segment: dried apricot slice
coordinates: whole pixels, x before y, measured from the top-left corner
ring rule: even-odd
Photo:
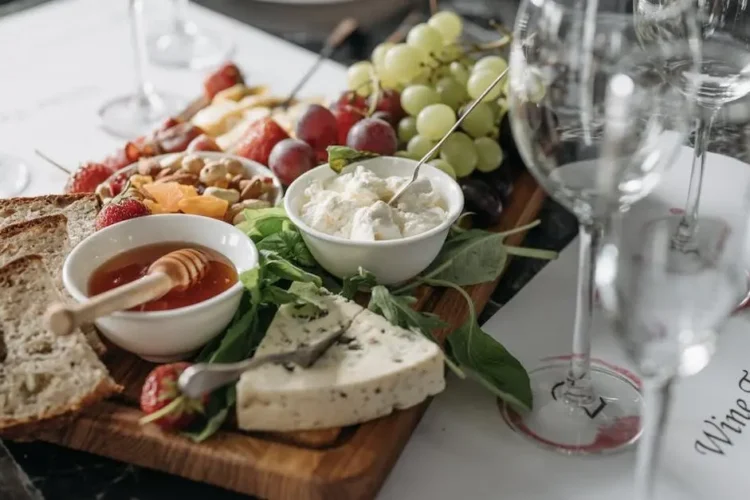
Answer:
[[[170,213],[163,208],[160,204],[152,200],[148,199],[144,199],[143,202],[151,212],[153,214],[161,214]]]
[[[229,204],[226,200],[211,196],[201,196],[197,197],[183,198],[178,204],[179,209],[185,213],[222,219],[227,211]]]
[[[179,202],[186,197],[186,190],[183,190],[182,185],[175,182],[168,182],[164,183],[155,183],[143,185],[142,189],[150,195],[156,202],[162,206],[165,211],[172,213],[179,210]],[[185,186],[192,189],[193,193],[197,194],[192,186]],[[187,195],[192,194],[188,190]]]

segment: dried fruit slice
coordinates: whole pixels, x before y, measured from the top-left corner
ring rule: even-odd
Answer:
[[[162,214],[171,213],[166,210],[158,203],[152,200],[148,199],[144,199],[143,202],[151,212],[153,214]]]
[[[167,182],[165,183],[158,183],[146,184],[141,188],[152,197],[166,212],[173,213],[179,211],[179,202],[187,197],[197,196],[197,192],[193,186],[184,186],[174,182]]]
[[[200,215],[219,219],[223,219],[229,205],[228,201],[212,196],[200,196],[196,197],[183,198],[178,204],[180,210],[187,214]]]

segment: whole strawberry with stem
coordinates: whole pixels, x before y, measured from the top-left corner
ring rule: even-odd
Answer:
[[[114,224],[135,218],[144,216],[151,215],[149,208],[144,204],[142,200],[132,196],[132,192],[129,181],[122,189],[122,192],[105,205],[98,214],[95,221],[95,226],[97,230],[107,227]]]
[[[149,423],[154,423],[164,430],[173,431],[185,430],[200,415],[204,413],[209,396],[207,395],[200,399],[192,399],[185,396],[180,393],[177,383],[180,374],[191,365],[187,362],[178,362],[158,366],[149,373],[143,385],[140,400],[140,408],[146,415],[138,421],[142,425]]]
[[[112,175],[113,170],[104,164],[91,162],[93,163],[85,163],[74,172],[69,179],[65,187],[65,193],[71,194],[76,193],[93,193],[99,185],[108,179]]]

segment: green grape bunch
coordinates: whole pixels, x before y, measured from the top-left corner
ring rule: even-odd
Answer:
[[[362,97],[377,100],[380,92],[399,92],[400,104],[405,116],[394,123],[400,147],[397,156],[420,159],[448,132],[471,102],[482,94],[498,75],[505,71],[508,65],[507,60],[497,53],[511,41],[507,33],[498,41],[483,46],[461,42],[463,22],[460,16],[450,11],[436,12],[426,23],[418,24],[410,29],[403,43],[382,43],[373,50],[370,61],[357,62],[349,68],[347,75],[348,89]],[[490,172],[500,167],[504,154],[498,143],[498,125],[507,110],[507,79],[491,91],[461,124],[460,131],[453,132],[429,163],[456,178],[468,177],[473,171]]]

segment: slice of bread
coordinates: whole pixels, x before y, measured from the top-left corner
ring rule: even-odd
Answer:
[[[95,194],[85,194],[53,195],[34,197],[21,197],[5,199],[0,199],[0,229],[12,224],[27,221],[40,217],[57,214],[64,214],[68,220],[68,231],[71,248],[95,231],[95,219],[100,207],[99,200]]]
[[[0,230],[0,266],[25,255],[37,254],[43,256],[45,265],[54,279],[56,287],[67,301],[72,302],[73,298],[65,291],[62,281],[62,269],[65,258],[72,248],[70,243],[67,217],[61,213],[36,218],[6,226]],[[106,349],[93,325],[84,325],[81,329],[96,352],[101,355],[105,353]]]
[[[49,304],[61,299],[40,255],[27,255],[11,262],[0,268],[0,434],[13,437],[23,436],[33,439],[40,423],[70,414],[122,390],[110,377],[106,368],[89,345],[80,330],[66,336],[57,336],[46,329],[44,322],[45,310]]]

